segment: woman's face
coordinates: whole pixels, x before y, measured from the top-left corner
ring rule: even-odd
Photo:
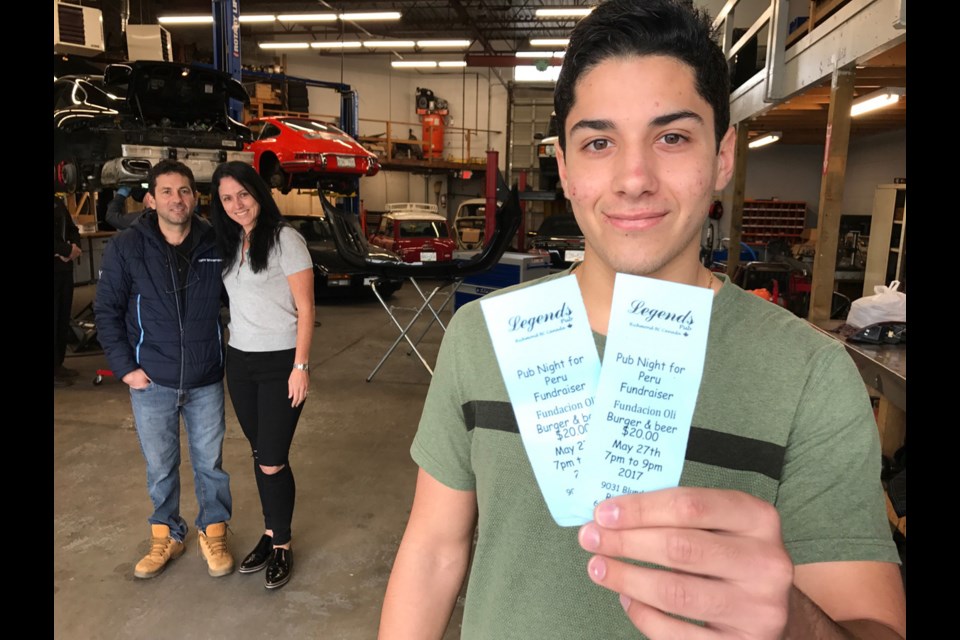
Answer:
[[[259,204],[252,194],[240,183],[232,177],[223,177],[220,182],[218,188],[218,195],[224,210],[229,218],[241,226],[245,233],[249,235],[256,225],[260,210]]]

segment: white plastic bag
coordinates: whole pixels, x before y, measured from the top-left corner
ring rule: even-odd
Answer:
[[[875,295],[862,297],[852,302],[847,318],[847,324],[856,328],[860,328],[880,322],[906,322],[906,294],[898,292],[900,281],[892,281],[889,286],[874,286]]]

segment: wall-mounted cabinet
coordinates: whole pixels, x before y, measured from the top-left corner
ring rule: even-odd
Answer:
[[[884,285],[896,280],[901,282],[900,291],[906,292],[905,242],[906,232],[906,184],[884,184],[877,187],[874,199],[864,278],[863,296],[873,295],[875,286]]]

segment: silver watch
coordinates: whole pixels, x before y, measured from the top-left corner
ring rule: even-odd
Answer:
[[[294,369],[300,370],[304,371],[309,372],[310,368],[309,363],[294,363],[293,366]]]

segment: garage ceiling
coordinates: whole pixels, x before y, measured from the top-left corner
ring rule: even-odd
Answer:
[[[830,78],[823,82],[784,102],[750,121],[750,132],[783,132],[780,144],[824,144],[830,101]],[[874,58],[857,68],[855,80],[855,98],[886,87],[906,88],[906,42]],[[883,132],[906,129],[906,95],[897,104],[862,115],[851,119],[851,139]]]
[[[403,15],[399,21],[384,22],[282,23],[246,23],[240,26],[242,41],[318,41],[381,38],[397,40],[446,39],[468,39],[475,42],[468,53],[511,58],[516,51],[530,50],[529,40],[533,38],[567,38],[577,19],[540,20],[533,15],[537,8],[582,7],[595,4],[594,0],[411,0],[375,1],[361,0],[298,2],[240,0],[240,14],[327,12],[399,11]],[[781,144],[823,144],[825,135],[830,97],[830,85],[829,79],[750,121],[751,132],[781,131]],[[855,95],[860,96],[882,87],[906,87],[906,47],[904,43],[857,68]],[[211,0],[133,0],[129,4],[132,24],[164,15],[189,14],[210,15]],[[851,138],[906,128],[906,98],[898,104],[852,120]],[[209,43],[210,28],[206,27],[168,27],[175,42],[195,39]],[[418,52],[402,51],[397,54],[406,58],[422,57]],[[444,57],[461,57],[465,52],[448,51]],[[370,55],[361,49],[346,55]],[[315,55],[342,55],[315,50]]]
[[[466,39],[475,40],[474,52],[511,53],[528,47],[528,38],[567,37],[576,20],[569,18],[542,21],[533,14],[537,8],[584,7],[595,5],[595,0],[513,0],[411,0],[371,1],[363,0],[299,2],[240,0],[240,14],[273,14],[319,12],[368,12],[397,11],[403,14],[399,21],[381,22],[345,22],[301,24],[293,25],[277,22],[242,25],[242,36],[257,39],[315,39],[321,41],[372,37],[408,40],[437,38]],[[155,0],[156,15],[210,12],[210,0]],[[136,14],[136,0],[130,12]]]

